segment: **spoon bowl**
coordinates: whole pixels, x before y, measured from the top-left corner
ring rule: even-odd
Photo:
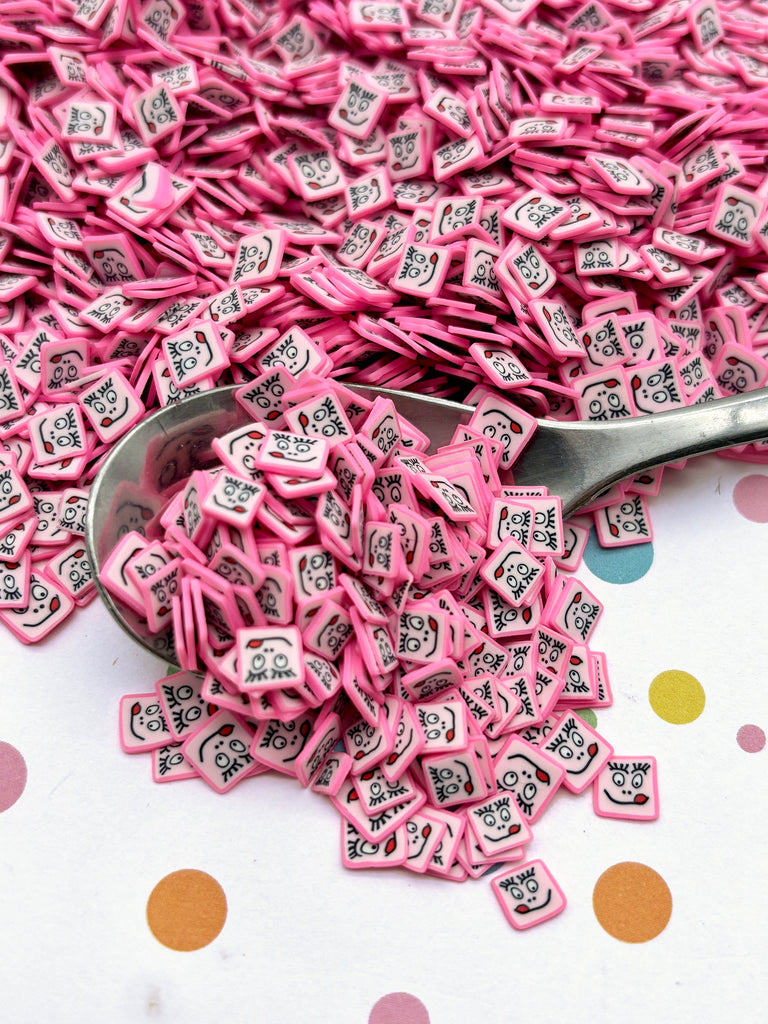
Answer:
[[[117,599],[99,582],[99,572],[120,538],[134,529],[151,540],[160,538],[159,512],[194,470],[207,470],[221,462],[211,446],[214,439],[253,421],[235,399],[236,385],[202,393],[149,415],[116,444],[101,467],[91,489],[86,525],[86,543],[101,599],[120,626],[142,646],[170,662],[176,662],[172,630],[153,634],[139,615]],[[533,437],[514,466],[514,483],[543,485],[562,499],[564,518],[574,514],[614,483],[664,463],[768,437],[768,388],[713,402],[647,416],[601,422],[540,420]],[[391,397],[402,415],[430,437],[433,450],[449,443],[457,426],[468,421],[474,409],[456,402],[392,390],[347,384],[364,398]]]

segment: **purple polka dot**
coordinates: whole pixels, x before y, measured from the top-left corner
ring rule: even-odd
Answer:
[[[765,747],[766,741],[766,736],[764,731],[759,726],[751,724],[747,724],[738,729],[736,738],[738,745],[746,752],[753,753],[761,751]]]
[[[384,996],[376,1002],[369,1015],[368,1024],[430,1024],[429,1014],[420,1000],[410,994],[402,992],[396,992]]]
[[[736,510],[745,518],[753,522],[762,523],[768,522],[768,475],[762,474],[750,474],[738,481],[733,490],[733,500]]]
[[[24,758],[16,748],[5,742],[0,741],[0,812],[7,810],[19,799],[26,785],[27,777],[27,767]]]

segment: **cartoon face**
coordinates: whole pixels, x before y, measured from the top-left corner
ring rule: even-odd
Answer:
[[[530,547],[532,552],[548,554],[558,554],[564,547],[562,524],[561,507],[550,499],[534,499],[535,505],[535,514]]]
[[[28,603],[23,607],[9,609],[5,612],[7,625],[25,642],[34,642],[47,634],[64,618],[70,613],[74,606],[72,599],[52,583],[41,576],[33,569],[30,574],[29,595]]]
[[[473,647],[463,655],[463,661],[466,667],[466,674],[471,677],[488,674],[498,674],[504,669],[508,656],[505,650],[484,640],[478,645]]]
[[[296,330],[292,329],[276,342],[261,358],[262,367],[266,370],[270,370],[276,367],[284,367],[293,377],[298,378],[304,371],[312,368],[314,362],[311,346],[308,339],[300,329]]]
[[[217,714],[211,721],[217,723],[216,727],[211,731],[206,732],[203,740],[195,745],[193,762],[199,765],[204,771],[204,777],[221,789],[233,782],[254,764],[254,760],[250,754],[248,743],[233,721],[225,721],[218,726],[219,718]],[[195,732],[185,744],[183,750],[192,761],[192,747],[186,744],[198,737],[199,733]]]
[[[418,721],[424,734],[427,750],[444,749],[455,745],[457,736],[457,716],[455,708],[449,703],[437,703],[417,708]]]
[[[593,800],[596,813],[602,816],[646,820],[654,820],[658,815],[658,797],[656,773],[656,762],[654,758],[641,758],[613,757],[605,763],[596,781]]]
[[[234,284],[241,283],[244,279],[255,280],[266,271],[269,266],[273,251],[273,242],[271,233],[266,232],[250,236],[246,239],[242,240],[238,248],[235,266],[231,279]]]
[[[336,564],[333,556],[321,547],[314,547],[301,550],[299,557],[294,559],[297,573],[296,584],[297,596],[307,598],[328,592],[336,586]]]
[[[228,522],[246,525],[253,519],[264,496],[265,490],[261,484],[222,470],[218,475],[213,487],[204,500],[203,509]]]
[[[493,581],[497,588],[502,592],[502,596],[513,604],[520,605],[541,575],[542,569],[531,556],[521,549],[513,548],[507,552],[503,558],[493,567]]]
[[[468,141],[464,139],[458,139],[436,150],[434,156],[440,168],[444,171],[461,163],[462,161],[470,156],[473,150]]]
[[[580,697],[587,697],[592,691],[588,657],[584,649],[575,646],[569,657],[565,672],[565,686],[563,692],[563,697],[573,698]]]
[[[464,802],[470,801],[476,796],[478,783],[470,761],[466,757],[440,758],[437,764],[433,759],[425,763],[427,770],[427,780],[435,799],[436,805],[440,807],[451,806]]]
[[[500,294],[501,289],[494,268],[498,256],[486,248],[478,247],[473,250],[471,260],[468,265],[469,273],[469,284],[486,290],[494,294]]]
[[[179,565],[172,562],[153,577],[148,587],[148,597],[150,606],[147,616],[151,630],[158,631],[170,623],[171,610],[173,601],[179,591],[180,584],[179,577]]]
[[[98,139],[104,135],[107,116],[106,110],[97,104],[81,104],[74,101],[70,106],[68,117],[65,124],[64,134],[75,137],[79,135],[89,139],[95,136]]]
[[[277,719],[268,721],[257,735],[257,741],[254,751],[260,759],[264,759],[276,767],[284,767],[295,761],[304,748],[311,731],[311,720],[305,717],[285,722]]]
[[[413,169],[421,160],[420,137],[418,132],[413,131],[389,136],[387,140],[389,165],[393,170],[400,171]]]
[[[384,735],[381,729],[361,719],[346,730],[345,734],[347,749],[354,762],[359,762],[364,759],[368,760],[378,752],[384,752]]]
[[[540,755],[536,749],[520,740],[515,740],[500,755],[495,765],[494,772],[499,789],[512,793],[523,816],[531,823],[539,817],[561,782],[565,772],[550,759]]]
[[[398,620],[397,629],[397,651],[399,656],[412,661],[429,661],[436,660],[443,656],[444,646],[444,625],[435,615],[428,612],[402,612]]]
[[[20,509],[29,502],[23,500],[25,487],[12,467],[0,467],[0,518],[8,518],[7,513],[13,514],[16,509]]]
[[[296,155],[293,160],[299,174],[301,182],[309,197],[315,195],[319,198],[321,193],[327,195],[329,189],[334,190],[340,183],[343,184],[338,166],[328,151],[321,151],[313,153]]]
[[[178,13],[167,0],[153,0],[142,14],[142,21],[149,27],[163,40],[167,40],[170,32],[178,20]],[[172,70],[184,72],[184,68]],[[181,77],[183,82],[185,75],[177,76]]]
[[[240,290],[236,285],[231,288],[219,293],[209,302],[208,314],[213,323],[224,323],[237,318],[245,312]]]
[[[105,380],[85,394],[81,395],[81,400],[85,408],[90,412],[94,427],[98,426],[100,434],[105,432],[112,436],[121,431],[122,425],[129,426],[132,414],[137,408],[126,389],[115,376],[109,375]]]
[[[147,96],[141,98],[138,105],[138,110],[150,139],[154,136],[159,138],[174,128],[179,121],[178,111],[169,93],[164,86],[160,85]]]
[[[562,214],[564,207],[559,204],[555,203],[540,195],[534,195],[517,205],[512,212],[512,216],[521,223],[527,223],[538,229],[544,228],[552,219]]]
[[[389,672],[393,670],[397,664],[397,659],[395,655],[389,633],[385,626],[376,626],[371,629],[371,637],[375,646],[381,670],[384,672]]]
[[[163,735],[167,736],[168,728],[164,718],[162,708],[153,693],[143,697],[139,696],[131,703],[128,721],[128,731],[137,743],[142,745]]]
[[[156,755],[153,765],[155,781],[181,777],[194,777],[195,773],[182,753],[180,742],[163,746],[152,752]]]
[[[365,560],[366,569],[370,574],[386,575],[391,574],[393,567],[393,530],[382,526],[374,525],[367,528]]]
[[[262,451],[262,460],[268,459],[274,468],[281,469],[285,472],[290,472],[292,466],[301,467],[306,473],[320,462],[325,462],[323,457],[327,452],[327,447],[319,438],[306,435],[296,434],[290,432],[273,430],[268,435]]]
[[[293,635],[282,635],[258,629],[258,635],[246,640],[242,646],[239,661],[243,687],[256,688],[279,685],[289,685],[300,680],[303,674],[299,671],[296,639]]]
[[[263,583],[256,593],[257,601],[262,612],[267,618],[276,621],[284,620],[286,601],[286,589],[282,582],[282,576],[276,571],[266,573]]]
[[[551,733],[543,747],[545,751],[565,766],[567,772],[563,783],[569,788],[580,791],[590,783],[599,770],[602,763],[611,754],[611,748],[601,742],[578,716],[566,713],[561,722]]]
[[[380,95],[364,88],[358,81],[350,80],[347,85],[341,106],[337,110],[338,116],[344,123],[354,127],[369,124],[371,117],[371,106],[378,100]]]
[[[437,111],[443,114],[453,122],[461,132],[465,133],[471,130],[472,125],[465,105],[456,97],[447,92],[443,92],[439,96],[435,105]]]
[[[6,561],[0,563],[0,607],[22,607],[26,602],[24,594],[26,588],[28,563]]]
[[[339,613],[331,616],[318,632],[315,641],[315,646],[322,650],[330,658],[336,658],[353,633],[353,627],[349,619]]]
[[[82,424],[78,417],[75,407],[62,405],[59,409],[34,420],[34,424],[30,428],[30,435],[37,452],[46,454],[47,460],[63,458],[81,453],[84,449],[84,436]]]
[[[472,809],[472,823],[482,850],[506,849],[518,844],[529,832],[522,822],[519,812],[510,795],[505,794]],[[516,840],[510,845],[510,839]]]
[[[349,186],[348,193],[351,211],[354,213],[367,207],[375,207],[382,198],[382,194],[381,185],[378,177],[372,177],[365,181],[356,183]]]
[[[94,580],[93,569],[84,546],[77,548],[57,565],[58,573],[64,581],[67,588],[73,595],[77,595]]]
[[[526,289],[534,294],[543,293],[544,286],[551,282],[551,273],[546,263],[532,245],[528,245],[512,258],[512,264],[518,277]]]
[[[404,706],[400,715],[395,732],[395,741],[392,749],[384,761],[383,771],[390,777],[394,777],[405,765],[406,760],[415,755],[422,746],[422,737],[414,722],[411,709]]]
[[[569,598],[562,612],[562,621],[564,629],[572,636],[583,641],[587,640],[601,612],[601,606],[593,600],[589,600],[591,596],[578,588],[575,593]]]
[[[357,223],[353,227],[339,250],[339,257],[348,259],[358,265],[364,264],[366,257],[379,237],[379,229],[364,223]],[[372,191],[363,194],[356,188],[352,197],[353,210],[357,209],[356,202],[363,206],[370,198],[377,198]]]
[[[366,866],[366,862],[376,864],[401,863],[401,846],[399,830],[394,831],[377,843],[363,836],[349,821],[344,821],[345,847],[345,865],[351,867]]]
[[[384,809],[389,808],[407,799],[413,794],[413,789],[406,777],[392,780],[386,778],[378,766],[374,767],[360,774],[356,780],[356,788],[362,804],[368,814],[373,815]]]
[[[115,509],[116,531],[118,539],[131,532],[139,533],[142,537],[146,536],[146,528],[153,515],[152,509],[130,501],[124,501]]]
[[[530,632],[537,616],[533,606],[516,607],[505,601],[503,597],[489,588],[483,598],[487,601],[487,612],[491,630],[493,636],[499,636]]]
[[[607,535],[609,543],[636,543],[644,539],[650,539],[651,534],[648,516],[641,495],[627,496],[620,502],[600,510],[599,516],[600,526]]]
[[[534,514],[532,509],[506,502],[500,507],[496,521],[496,528],[495,539],[499,542],[507,537],[512,537],[524,547],[528,545],[534,520]]]
[[[425,851],[434,832],[434,825],[428,820],[416,814],[406,822],[406,829],[408,849],[408,861],[417,860]]]
[[[662,411],[684,403],[672,365],[668,361],[636,369],[630,379],[635,405],[640,412],[652,413]]]
[[[199,378],[214,362],[214,348],[211,340],[203,330],[196,329],[188,332],[177,338],[165,338],[164,347],[175,376],[176,383],[182,385],[192,377]]]
[[[92,252],[92,258],[97,272],[104,283],[118,283],[133,280],[133,275],[129,267],[125,251],[119,248],[111,247],[97,249]],[[120,301],[115,297],[116,301]]]
[[[735,242],[745,245],[749,245],[751,241],[751,232],[758,219],[759,213],[759,208],[743,196],[730,195],[725,198],[719,212],[719,218],[715,224],[715,230]]]
[[[413,245],[407,245],[404,254],[397,277],[397,281],[407,281],[412,285],[425,287],[431,283],[436,274],[439,262],[439,257],[437,252],[424,248],[418,248]]]
[[[579,261],[579,272],[583,274],[606,273],[616,268],[616,257],[615,242],[611,240],[600,240],[578,245],[577,250]]]
[[[192,674],[180,673],[161,680],[159,692],[169,726],[176,738],[180,739],[199,726],[204,719],[213,715],[217,709],[215,704],[209,703],[201,693],[201,680]]]
[[[435,227],[435,236],[448,235],[465,227],[474,222],[479,208],[479,200],[473,199],[454,198],[441,205]]]
[[[637,361],[643,358],[650,360],[658,354],[658,340],[650,317],[621,323],[621,330],[624,344],[630,355]]]
[[[351,428],[341,408],[331,396],[326,396],[316,403],[302,407],[297,418],[298,423],[302,431],[306,434],[323,437],[332,441],[351,436]]]
[[[754,366],[735,356],[727,356],[722,361],[716,375],[716,381],[723,394],[739,394],[756,388],[759,381],[758,375]]]
[[[708,376],[703,363],[701,355],[697,353],[692,356],[679,366],[680,376],[687,393],[689,394],[695,390]]]
[[[314,37],[301,20],[297,19],[290,25],[277,37],[276,44],[292,60],[299,60],[309,55],[313,50],[315,43]]]
[[[563,910],[566,903],[563,893],[542,861],[536,860],[527,863],[516,869],[494,879],[492,885],[504,913],[511,925],[517,929],[524,929],[548,920]]]
[[[85,358],[81,351],[74,349],[56,352],[48,361],[48,374],[46,382],[46,390],[53,391],[61,389],[77,380],[85,363]]]
[[[586,413],[586,418],[598,421],[630,417],[631,413],[622,379],[618,376],[609,376],[601,380],[586,384],[583,388],[580,403]]]
[[[624,359],[626,354],[622,339],[619,335],[615,321],[612,317],[607,317],[582,333],[582,340],[586,350],[588,359],[591,364],[598,367],[608,366]]]
[[[512,448],[516,443],[515,439],[521,437],[522,431],[519,423],[503,409],[490,407],[483,410],[483,414],[474,421],[479,429],[485,436],[498,441],[504,446],[505,451]]]

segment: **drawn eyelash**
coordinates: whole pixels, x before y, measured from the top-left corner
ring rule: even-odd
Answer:
[[[280,732],[280,727],[273,722],[269,722],[261,739],[259,746],[263,748],[266,748],[270,746],[273,740]]]
[[[237,758],[233,758],[229,763],[227,767],[223,770],[222,775],[223,781],[225,782],[232,778],[237,771],[247,763],[246,759],[241,760]]]
[[[370,819],[371,832],[376,832],[386,825],[391,820],[393,812],[396,808],[390,810],[384,811],[376,817]]]
[[[526,800],[522,797],[520,793],[516,793],[515,796],[517,804],[524,815],[531,816],[533,811],[533,803]]]

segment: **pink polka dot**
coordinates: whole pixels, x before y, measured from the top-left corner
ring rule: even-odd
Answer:
[[[25,760],[19,751],[10,744],[0,741],[0,812],[7,810],[19,799],[26,785],[27,777],[27,769]]]
[[[749,474],[738,481],[733,490],[733,500],[736,510],[745,518],[753,522],[764,523],[768,522],[768,475],[762,474]]]
[[[402,992],[396,992],[384,996],[376,1002],[369,1015],[368,1024],[430,1024],[429,1014],[420,1000],[410,994]]]
[[[759,726],[751,724],[747,724],[738,729],[736,738],[739,746],[746,752],[753,753],[761,751],[765,747],[766,741],[766,736],[764,731]]]

